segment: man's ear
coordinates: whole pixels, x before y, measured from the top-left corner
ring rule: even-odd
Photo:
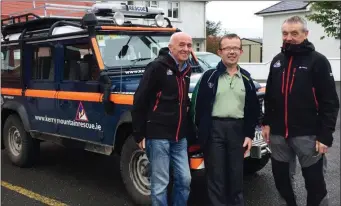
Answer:
[[[217,53],[221,58],[221,50],[219,48],[217,51]]]

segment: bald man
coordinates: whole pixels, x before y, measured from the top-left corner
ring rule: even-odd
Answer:
[[[168,48],[164,48],[159,52],[159,56],[152,62],[147,65],[146,69],[134,96],[132,115],[133,135],[141,150],[145,147],[150,164],[151,198],[153,206],[167,206],[167,188],[169,181],[169,169],[172,168],[174,179],[174,185],[172,199],[172,205],[179,206],[186,206],[190,190],[191,177],[188,160],[187,145],[186,135],[189,130],[187,110],[190,103],[188,93],[191,72],[189,64],[187,61],[192,50],[192,39],[187,33],[179,32],[172,35]]]

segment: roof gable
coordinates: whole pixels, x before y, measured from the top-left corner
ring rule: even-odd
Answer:
[[[292,11],[306,9],[309,4],[309,2],[305,1],[282,1],[274,5],[264,9],[254,14],[258,15],[263,14],[267,14],[281,12]]]

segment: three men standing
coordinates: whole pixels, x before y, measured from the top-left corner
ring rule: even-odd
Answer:
[[[313,44],[307,40],[308,32],[306,22],[301,18],[297,16],[293,16],[285,21],[282,26],[283,47],[280,53],[273,58],[266,86],[265,103],[265,113],[263,123],[263,136],[270,141],[270,145],[272,153],[272,169],[276,187],[288,206],[297,206],[290,179],[289,170],[289,164],[297,155],[301,166],[307,192],[307,205],[312,206],[324,206],[328,205],[327,191],[324,176],[324,161],[326,161],[325,153],[332,144],[333,140],[333,136],[339,108],[339,100],[336,91],[335,83],[330,64],[325,56],[316,51]]]
[[[244,205],[243,189],[243,169],[244,155],[250,150],[255,131],[255,127],[258,122],[260,107],[253,81],[248,72],[238,66],[238,61],[242,53],[242,48],[241,39],[235,34],[228,34],[220,39],[218,54],[222,57],[216,69],[212,69],[205,72],[197,84],[192,96],[191,115],[198,131],[198,140],[204,152],[205,169],[207,174],[207,180],[208,194],[210,205],[219,206],[233,205],[238,206]]]

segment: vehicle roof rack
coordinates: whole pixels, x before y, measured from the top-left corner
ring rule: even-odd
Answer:
[[[54,4],[46,3],[42,6],[31,9],[25,10],[24,11],[29,11],[42,8],[44,9],[44,16],[39,16],[31,12],[29,13],[21,14],[23,11],[19,12],[17,16],[12,16],[6,19],[1,19],[2,34],[4,37],[9,34],[20,33],[24,34],[43,33],[50,35],[55,27],[58,26],[70,25],[75,27],[84,28],[83,19],[87,14],[94,14],[96,17],[96,22],[98,26],[107,25],[120,26],[156,27],[152,25],[134,24],[127,18],[140,19],[154,19],[157,25],[158,17],[162,21],[167,20],[168,25],[165,27],[172,28],[170,20],[162,16],[164,14],[162,9],[158,8],[140,6],[128,5],[124,3],[102,2],[93,4],[91,7],[87,6],[79,6],[60,4]],[[69,14],[74,12],[83,12],[86,14],[82,17],[76,17],[64,16],[61,14]],[[49,9],[63,11],[57,16],[47,16],[47,10]],[[121,23],[117,22],[121,19]],[[123,17],[123,23],[122,20],[122,15]],[[15,14],[13,13],[9,15]]]

